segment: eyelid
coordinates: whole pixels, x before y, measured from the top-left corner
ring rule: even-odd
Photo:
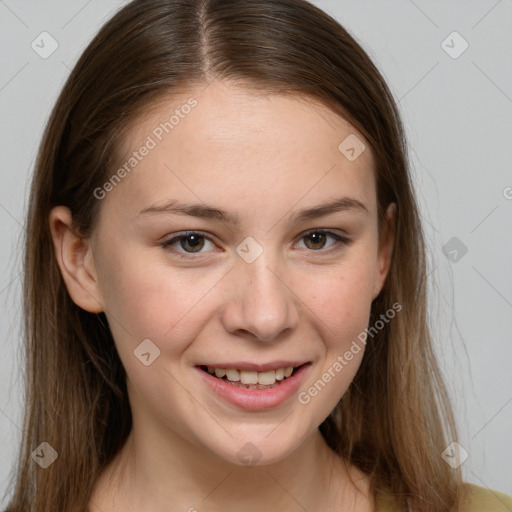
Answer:
[[[202,255],[206,254],[211,251],[192,253],[194,252],[188,252],[174,248],[172,244],[179,240],[191,235],[201,235],[207,240],[216,245],[213,239],[208,233],[198,230],[186,230],[179,232],[175,233],[168,238],[162,241],[160,245],[165,249],[169,250],[176,254],[180,257],[185,258],[193,258]]]
[[[332,246],[326,249],[310,250],[308,252],[322,254],[327,254],[338,249],[340,249],[339,245],[350,245],[352,241],[349,237],[340,234],[336,232],[331,229],[325,228],[314,228],[303,232],[297,237],[297,241],[300,241],[304,238],[313,233],[322,233],[333,238],[335,242]]]
[[[343,235],[330,228],[312,228],[301,233],[298,237],[298,239],[300,239],[313,233],[323,233],[329,235],[331,235],[336,238],[337,237],[342,238],[348,240],[348,235]]]
[[[181,239],[193,234],[201,235],[207,240],[216,245],[217,245],[212,237],[208,233],[198,230],[185,230],[187,231],[178,232],[161,242],[162,247],[165,249],[171,250],[180,257],[185,258],[196,258],[213,251],[199,252],[188,252],[174,248],[172,244]],[[301,232],[296,239],[294,245],[312,233],[322,233],[333,238],[335,242],[332,246],[326,249],[322,249],[314,250],[305,248],[309,251],[308,252],[320,254],[327,254],[340,248],[339,245],[349,245],[352,241],[351,239],[336,232],[330,229],[324,228],[314,228]]]

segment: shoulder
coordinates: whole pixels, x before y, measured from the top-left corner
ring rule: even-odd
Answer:
[[[460,509],[460,512],[512,512],[512,497],[500,492],[468,483],[464,483],[464,495]],[[376,498],[376,512],[396,512],[396,506],[393,497],[387,494],[378,494]]]
[[[466,493],[461,512],[479,512],[483,511],[488,512],[508,512],[512,511],[512,497],[500,492],[467,483],[465,486]]]

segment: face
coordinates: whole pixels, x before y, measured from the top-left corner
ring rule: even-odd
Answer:
[[[171,97],[132,129],[125,143],[127,171],[96,193],[102,203],[99,218],[84,262],[91,278],[81,283],[106,313],[121,360],[127,371],[130,400],[136,427],[178,439],[238,465],[249,455],[260,465],[281,460],[307,439],[334,408],[354,378],[364,354],[364,343],[355,342],[368,324],[371,302],[380,292],[389,266],[390,244],[378,230],[374,162],[367,142],[349,123],[325,107],[300,96],[266,95],[217,81],[205,89],[192,89],[185,95]]]

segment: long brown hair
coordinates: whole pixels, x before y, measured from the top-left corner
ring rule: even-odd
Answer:
[[[331,448],[371,477],[372,489],[397,495],[397,507],[409,504],[418,512],[457,511],[462,493],[461,474],[447,465],[440,454],[456,436],[453,415],[430,340],[427,312],[425,247],[418,209],[409,175],[406,146],[399,113],[385,81],[365,52],[339,23],[305,0],[135,0],[121,9],[103,27],[84,52],[69,77],[50,116],[39,151],[31,187],[25,244],[24,279],[24,331],[26,350],[24,431],[10,505],[10,512],[85,511],[98,476],[124,444],[132,426],[125,382],[126,377],[104,314],[88,313],[72,303],[57,265],[48,222],[50,209],[58,204],[70,208],[77,231],[86,237],[92,233],[101,203],[92,192],[110,178],[119,163],[122,141],[134,121],[161,98],[190,86],[225,79],[273,94],[295,94],[316,99],[351,122],[367,138],[375,159],[380,226],[389,202],[397,203],[394,256],[389,276],[380,295],[372,303],[371,324],[398,302],[403,309],[367,343],[365,355],[355,379],[331,415],[319,427]],[[35,463],[30,453],[44,441],[58,453],[58,459],[45,470]]]

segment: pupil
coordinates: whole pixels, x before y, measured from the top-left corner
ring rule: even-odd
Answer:
[[[314,249],[318,249],[322,248],[325,242],[325,236],[327,236],[323,233],[313,233],[308,236],[309,239],[312,243],[313,247],[309,247]]]
[[[204,239],[203,241],[202,236],[193,234],[189,235],[181,240],[181,245],[184,250],[191,249],[191,252],[196,252],[202,248],[204,244]]]

